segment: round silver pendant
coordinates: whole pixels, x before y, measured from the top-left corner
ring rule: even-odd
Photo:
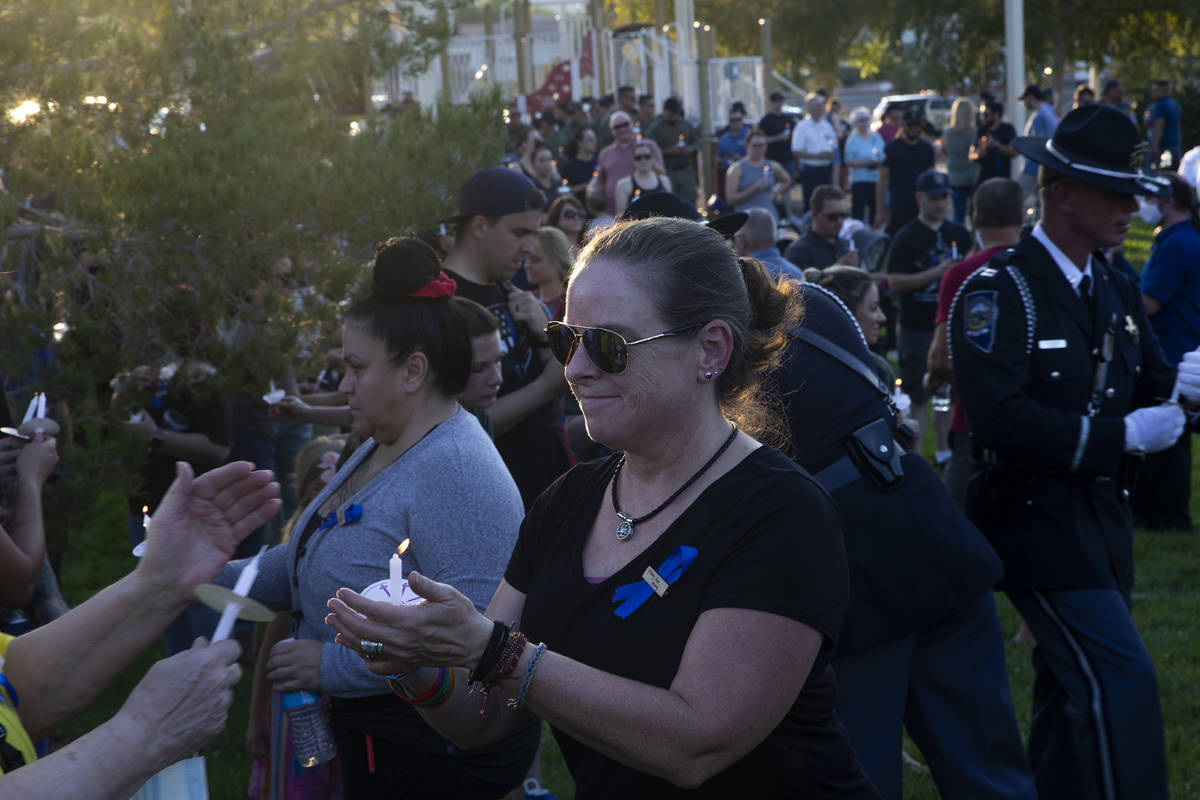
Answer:
[[[627,521],[622,521],[618,526],[616,530],[616,535],[618,539],[623,541],[629,538],[633,533],[633,526]]]

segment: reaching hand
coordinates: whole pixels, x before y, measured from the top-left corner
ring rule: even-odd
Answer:
[[[370,600],[351,590],[343,588],[328,603],[331,612],[324,621],[339,632],[334,641],[359,653],[362,639],[384,643],[383,657],[366,661],[368,666],[376,674],[385,675],[408,671],[419,666],[461,666],[471,668],[475,666],[492,632],[493,623],[478,612],[470,601],[452,586],[434,581],[413,570],[409,577],[409,587],[426,601],[422,603],[404,606]]]
[[[1178,365],[1176,389],[1180,400],[1190,405],[1200,404],[1200,350],[1184,353],[1182,361]]]
[[[147,745],[145,756],[160,769],[193,754],[214,740],[224,727],[234,695],[233,690],[242,673],[236,661],[241,649],[235,640],[228,640],[210,645],[202,638],[196,640],[191,649],[155,663],[134,689],[116,716],[114,722],[128,722],[145,737]]]
[[[52,472],[59,459],[56,450],[56,439],[52,436],[48,436],[43,439],[26,443],[21,449],[16,461],[18,480],[23,483],[28,482],[33,483],[40,488]]]
[[[181,599],[191,598],[195,587],[212,579],[232,555],[238,543],[273,516],[280,509],[279,485],[273,482],[271,471],[254,471],[249,462],[233,462],[194,479],[192,469],[186,462],[177,462],[177,476],[155,512],[147,536],[147,550],[138,568],[139,572],[164,585],[164,590],[174,592]]]
[[[266,677],[276,692],[300,691],[321,692],[320,668],[323,646],[322,642],[310,639],[285,639],[275,644],[270,651],[266,665]]]

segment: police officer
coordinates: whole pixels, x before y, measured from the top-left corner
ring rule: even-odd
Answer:
[[[1186,417],[1178,404],[1168,402],[1177,374],[1164,361],[1133,283],[1108,265],[1099,250],[1120,245],[1138,208],[1134,195],[1165,194],[1166,182],[1140,171],[1145,146],[1133,125],[1119,110],[1092,104],[1067,113],[1052,138],[1016,138],[1014,148],[1038,164],[1043,218],[1028,236],[971,275],[956,295],[950,322],[953,368],[973,436],[973,463],[965,507],[1002,557],[1006,573],[1001,583],[1036,638],[1033,719],[1028,750],[1042,800],[1092,798],[1153,800],[1167,797],[1162,722],[1154,667],[1129,613],[1133,579],[1132,526],[1123,483],[1138,454],[1165,449],[1181,435]],[[1186,403],[1200,401],[1200,391],[1189,377],[1179,386]]]
[[[838,680],[837,712],[852,740],[861,765],[886,800],[902,798],[901,728],[906,727],[923,754],[943,797],[981,800],[1036,798],[1036,790],[1015,720],[1004,661],[1004,642],[993,604],[992,587],[1002,574],[999,559],[977,528],[962,513],[923,456],[898,446],[897,419],[887,400],[890,387],[880,386],[870,364],[871,354],[850,310],[833,293],[812,284],[802,285],[805,314],[803,325],[791,333],[783,364],[773,377],[791,430],[791,456],[820,481],[840,507],[850,574],[850,601],[833,663]]]

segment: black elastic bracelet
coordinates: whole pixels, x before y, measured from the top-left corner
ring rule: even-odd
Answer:
[[[468,674],[468,682],[475,683],[480,678],[487,675],[496,665],[500,658],[504,645],[508,641],[509,631],[509,626],[497,620],[493,622],[494,627],[491,636],[487,645],[474,669]]]

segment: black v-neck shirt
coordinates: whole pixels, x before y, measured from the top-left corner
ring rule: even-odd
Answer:
[[[618,456],[576,466],[542,493],[524,522],[505,576],[509,584],[527,595],[521,628],[531,640],[545,642],[551,650],[607,672],[665,689],[672,683],[693,626],[704,611],[717,608],[746,608],[793,618],[823,633],[824,643],[801,693],[783,721],[757,748],[691,793],[607,758],[556,729],[554,733],[577,785],[577,797],[659,798],[680,795],[703,797],[751,796],[756,787],[769,796],[820,798],[877,796],[856,763],[851,745],[834,713],[835,686],[828,662],[848,599],[847,569],[837,508],[815,481],[779,451],[763,445],[708,487],[648,549],[602,583],[590,584],[583,573],[582,552]],[[696,548],[698,557],[661,598],[653,594],[627,618],[617,617],[612,592],[622,585],[639,582],[647,565],[657,569],[680,545]],[[750,681],[762,679],[751,666],[741,678]]]

